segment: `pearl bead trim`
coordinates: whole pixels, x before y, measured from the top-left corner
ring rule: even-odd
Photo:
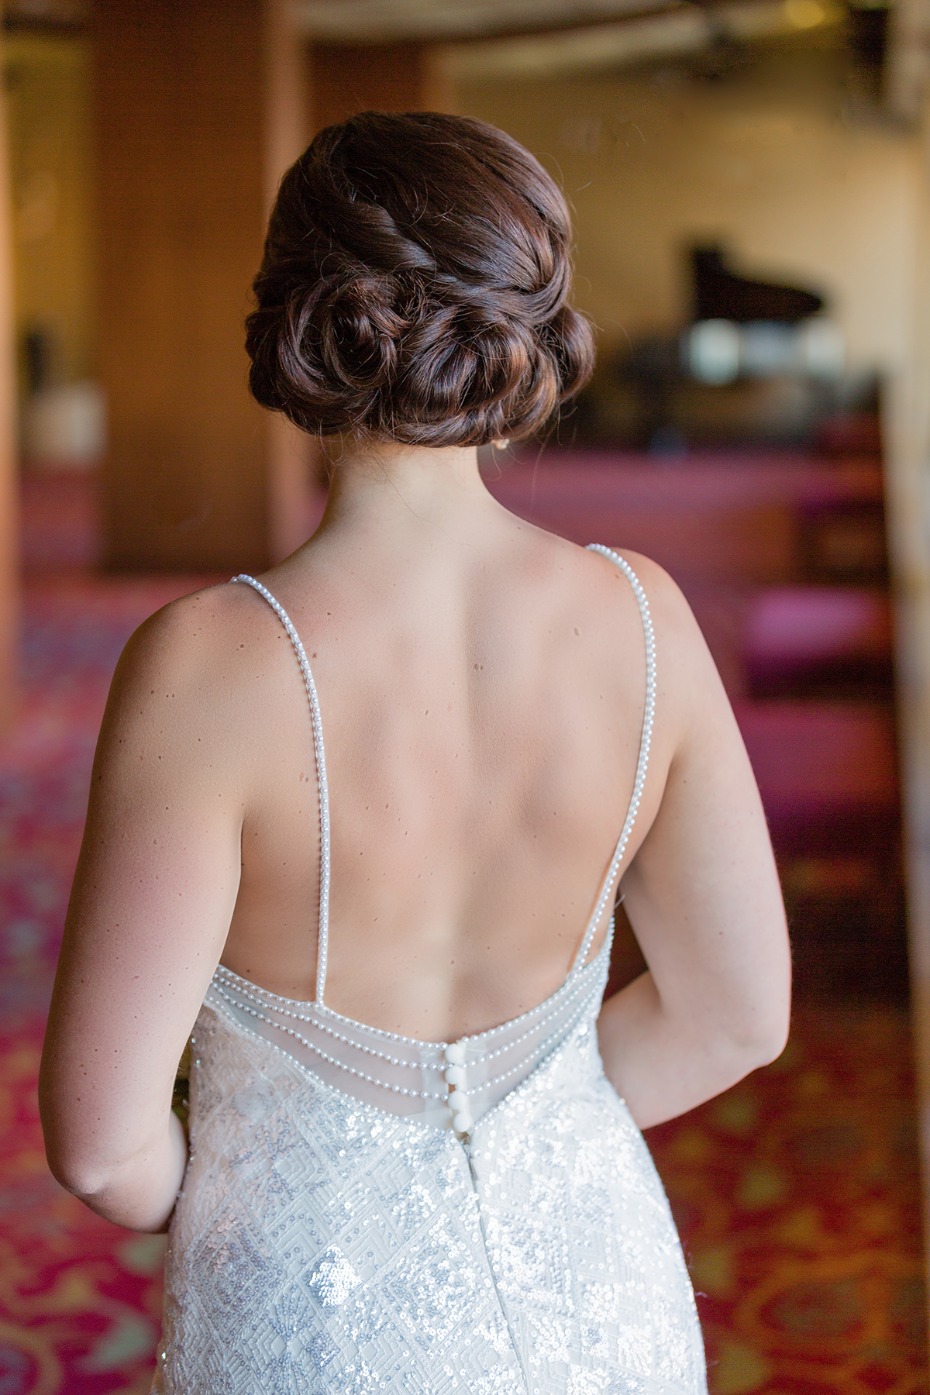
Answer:
[[[290,1020],[314,1025],[331,1037],[351,1047],[395,1065],[420,1069],[421,1063],[406,1061],[355,1039],[321,1020],[323,1005],[307,1002],[300,1011],[277,1005],[297,1001],[281,998],[236,974],[225,965],[219,964],[214,977],[244,999],[259,1006],[271,1002],[275,1013]],[[549,1020],[562,1004],[563,1000],[571,1001],[584,987],[583,973],[594,970],[608,946],[607,940],[595,960],[571,973],[548,998],[520,1015],[486,1031],[459,1038],[455,1045],[476,1044],[532,1018],[532,1025],[518,1036],[491,1051],[482,1051],[482,1060],[492,1060],[509,1051],[533,1035],[539,1025]],[[392,1034],[353,1019],[341,1018],[356,1029],[357,1033],[374,1034],[409,1045],[415,1049],[447,1050],[448,1043],[406,1037]],[[331,1015],[333,1010],[325,1008],[326,1015]]]
[[[312,1012],[313,1004],[308,1004],[311,1011],[297,1012],[279,1007],[275,1009],[276,1013],[291,1020],[308,1024],[318,1028],[332,1038],[368,1055],[378,1058],[392,1065],[414,1069],[422,1069],[422,1062],[405,1060],[354,1039],[321,1021],[318,1015]],[[244,981],[236,977],[237,981],[231,985],[237,995],[244,1000],[260,1005],[263,1001],[261,996],[241,986]],[[422,1046],[442,1051],[445,1043],[423,1041]],[[264,1020],[273,1024],[275,1019],[269,1014],[258,1014]],[[220,977],[227,980],[229,973],[227,969]],[[219,970],[225,970],[225,966],[219,965]],[[365,1028],[365,1024],[359,1023],[359,1028]]]
[[[618,842],[592,916],[586,931],[575,964],[583,963],[589,951],[594,934],[605,909],[638,814],[646,778],[655,717],[656,697],[656,647],[654,627],[647,597],[636,573],[626,560],[612,549],[600,544],[589,544],[588,549],[604,556],[620,569],[629,581],[640,610],[644,634],[646,666],[644,712],[639,751],[632,795]]]
[[[409,1062],[395,1059],[370,1047],[368,1053],[380,1057],[390,1064],[434,1072],[446,1077],[450,1065],[463,1076],[461,1085],[454,1076],[447,1084],[456,1084],[455,1096],[462,1096],[462,1106],[472,1093],[483,1094],[525,1071],[529,1062],[535,1057],[541,1059],[553,1045],[564,1039],[604,989],[596,979],[571,1007],[566,1017],[530,1052],[524,1055],[511,1067],[469,1089],[465,1082],[468,1073],[492,1058],[484,1055],[468,1064],[464,1059],[465,1038],[444,1048],[446,1065],[430,1061]],[[244,999],[255,996],[246,993],[229,991],[215,979],[212,986],[229,1009],[241,1012],[292,1038],[327,1063],[367,1083],[401,1096],[447,1103],[451,1110],[459,1106],[447,1089],[439,1092],[400,1086],[365,1072],[332,1055],[299,1031],[251,1005]],[[522,1043],[532,1033],[523,1033],[508,1049]],[[300,1019],[311,1026],[321,1025],[308,1016]],[[347,1044],[366,1050],[362,1045],[351,1042]],[[434,1043],[423,1043],[427,1048],[434,1047]]]
[[[323,1060],[361,1080],[399,1095],[427,1100],[446,1101],[448,1092],[436,1093],[398,1086],[381,1080],[334,1057],[291,1027],[277,1022],[243,1002],[237,1002],[233,996],[225,991],[220,984],[214,983],[214,987],[223,1001],[231,1008],[240,1010],[290,1036]]]
[[[320,892],[316,998],[318,1002],[323,1003],[327,967],[329,910],[331,871],[330,838],[330,807],[323,738],[322,721],[317,690],[305,649],[296,628],[281,603],[264,585],[248,574],[239,574],[231,580],[249,585],[271,606],[285,629],[299,664],[309,701],[318,787],[320,827]]]

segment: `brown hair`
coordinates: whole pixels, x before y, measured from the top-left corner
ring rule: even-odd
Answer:
[[[262,405],[284,412],[298,427],[315,434],[351,433],[433,446],[484,444],[502,436],[521,439],[536,432],[588,381],[594,364],[591,327],[567,302],[571,279],[569,215],[561,193],[537,160],[505,133],[476,119],[426,112],[404,114],[366,112],[321,131],[281,181],[254,290],[258,305],[246,322],[251,392]]]

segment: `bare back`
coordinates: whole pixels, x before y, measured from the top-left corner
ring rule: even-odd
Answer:
[[[327,999],[337,1010],[376,1026],[431,1040],[482,1030],[541,1002],[564,978],[588,923],[630,802],[644,717],[645,661],[642,620],[630,585],[609,561],[505,516],[504,538],[409,559],[393,574],[370,557],[332,559],[312,545],[261,580],[285,606],[306,648],[319,698],[331,805],[332,874]],[[235,587],[222,603],[248,654],[249,779],[243,823],[241,882],[222,961],[237,973],[290,998],[314,997],[319,863],[318,785],[307,700],[287,635],[264,603],[246,587]]]

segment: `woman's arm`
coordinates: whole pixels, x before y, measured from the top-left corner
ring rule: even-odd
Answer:
[[[691,612],[669,577],[645,559],[634,559],[653,606],[657,637],[657,665],[661,683],[656,715],[656,734],[667,744],[663,762],[668,771],[655,819],[623,879],[624,904],[649,970],[606,1002],[599,1018],[599,1037],[606,1073],[642,1128],[676,1116],[720,1092],[783,1051],[788,1029],[790,994],[790,955],[783,903],[764,814],[745,748],[715,667]]]
[[[49,1165],[58,1180],[100,1214],[120,1224],[147,1232],[166,1229],[188,1158],[184,1131],[169,1106],[178,1062],[224,944],[238,888],[242,810],[240,762],[234,760],[229,730],[228,667],[218,649],[215,593],[203,592],[164,608],[143,625],[128,643],[114,676],[94,761],[87,821],[68,911],[40,1072],[40,1108]]]

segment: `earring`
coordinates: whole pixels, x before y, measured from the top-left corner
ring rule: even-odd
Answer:
[[[499,450],[504,450],[508,448],[510,443],[509,439],[505,438],[497,438],[491,442],[492,448]]]

